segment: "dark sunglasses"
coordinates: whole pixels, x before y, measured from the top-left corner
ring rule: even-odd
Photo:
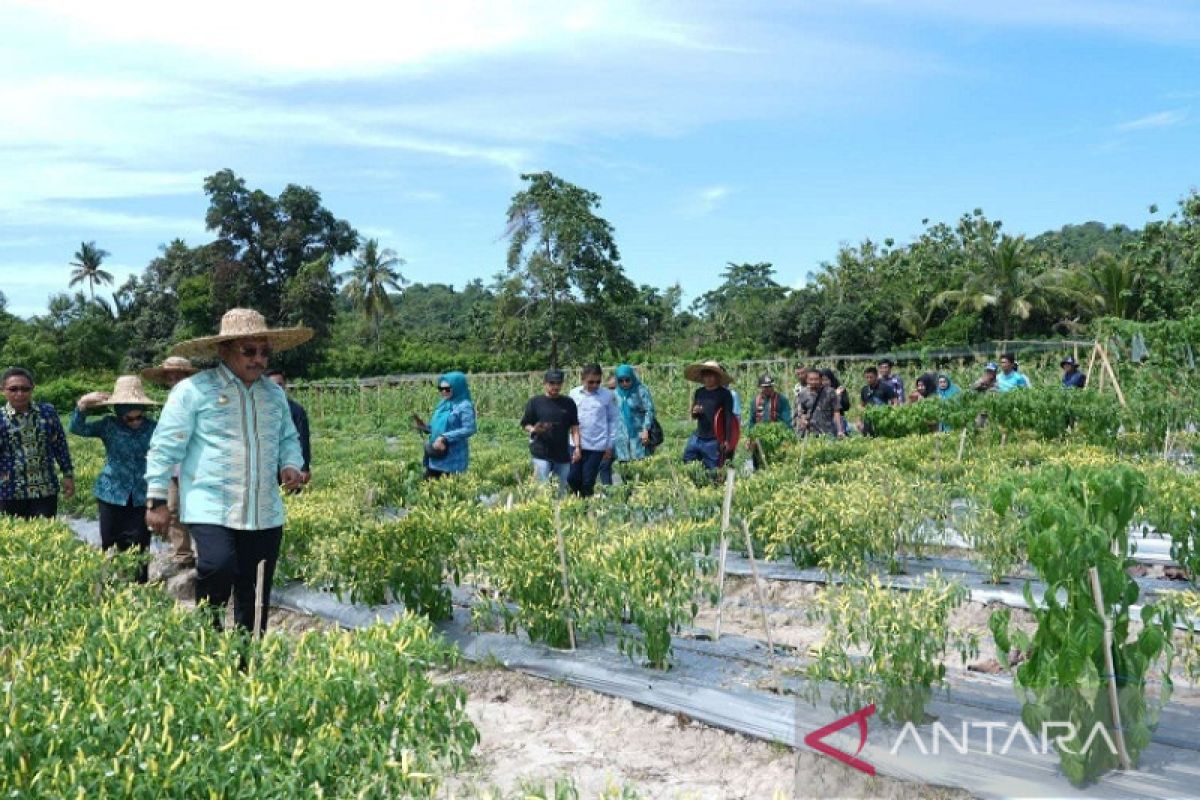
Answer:
[[[252,358],[259,356],[266,358],[270,358],[273,353],[272,349],[268,346],[259,347],[251,346],[239,346],[238,351],[243,357]]]
[[[447,385],[442,385],[437,387],[439,392],[452,392],[452,387]]]
[[[33,387],[31,386],[11,386],[3,388],[5,392],[16,393],[27,393],[32,391]]]

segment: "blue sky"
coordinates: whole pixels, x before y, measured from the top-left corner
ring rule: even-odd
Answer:
[[[65,290],[72,253],[87,239],[112,252],[107,264],[119,279],[140,270],[173,237],[204,243],[202,178],[226,166],[273,195],[290,182],[318,188],[329,209],[404,257],[409,281],[463,283],[504,269],[504,212],[523,172],[548,170],[600,194],[631,279],[662,286],[679,281],[690,299],[714,286],[726,261],[771,261],[782,283],[798,285],[845,242],[917,235],[922,218],[950,221],[978,206],[1024,234],[1087,220],[1142,225],[1153,202],[1166,211],[1200,181],[1200,3],[1086,0],[758,2],[339,2],[308,13],[304,4],[215,0],[195,3],[0,0],[0,285],[14,314],[42,313],[49,293]]]

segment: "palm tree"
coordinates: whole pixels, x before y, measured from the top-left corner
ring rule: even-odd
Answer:
[[[1104,250],[1100,250],[1082,273],[1084,290],[1095,296],[1096,304],[1102,306],[1107,315],[1123,319],[1133,319],[1137,310],[1137,299],[1140,293],[1143,275],[1128,256],[1118,258]]]
[[[368,239],[356,255],[354,265],[350,271],[339,276],[339,280],[344,283],[342,292],[354,308],[362,312],[372,324],[376,345],[379,340],[379,328],[382,317],[391,313],[393,306],[388,291],[401,292],[406,281],[397,269],[405,263],[392,249],[380,249],[376,239]]]
[[[1090,299],[1086,293],[1072,285],[1070,271],[1060,268],[1041,269],[1024,238],[1004,235],[998,243],[988,245],[981,255],[974,260],[973,269],[961,289],[943,291],[933,299],[934,306],[953,306],[957,311],[970,310],[978,313],[990,308],[999,316],[1003,338],[1009,341],[1017,324],[1029,318],[1033,311],[1048,308],[1053,301],[1087,303]]]
[[[75,267],[72,271],[69,286],[73,287],[84,282],[88,283],[91,298],[94,302],[95,298],[94,288],[96,284],[113,284],[112,274],[100,268],[103,261],[111,253],[97,247],[94,241],[81,243],[79,250],[74,255],[74,261],[70,262],[70,266]]]

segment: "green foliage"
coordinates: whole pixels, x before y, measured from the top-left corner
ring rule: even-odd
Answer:
[[[877,704],[882,719],[898,722],[922,722],[932,688],[944,682],[945,674],[944,656],[957,649],[964,663],[979,651],[974,637],[951,633],[950,614],[968,600],[966,587],[933,574],[918,590],[898,592],[883,586],[877,578],[844,586],[832,587],[821,593],[809,617],[826,625],[825,635],[805,673],[815,691],[823,680],[839,684],[839,695],[834,697],[834,707],[845,711],[869,703]]]
[[[1021,718],[1031,730],[1040,730],[1043,722],[1071,722],[1077,735],[1055,741],[1065,775],[1077,786],[1090,782],[1118,764],[1116,755],[1099,741],[1086,751],[1082,746],[1097,724],[1107,728],[1113,720],[1106,685],[1104,619],[1098,614],[1089,578],[1089,567],[1098,570],[1105,616],[1111,619],[1114,643],[1111,651],[1127,748],[1134,765],[1150,740],[1159,711],[1149,692],[1153,676],[1162,681],[1164,705],[1171,686],[1169,668],[1175,611],[1168,605],[1146,604],[1140,612],[1141,632],[1131,637],[1132,607],[1139,602],[1140,586],[1126,573],[1129,524],[1145,497],[1145,477],[1127,465],[1100,468],[1045,467],[1014,486],[1000,488],[995,501],[1023,510],[1029,561],[1047,588],[1041,598],[1034,598],[1030,583],[1025,584],[1025,597],[1038,626],[1032,637],[1020,631],[1010,631],[1008,612],[997,612],[990,625],[999,651],[1004,657],[1015,647],[1027,655],[1015,672],[1016,683],[1025,700]]]
[[[308,633],[299,637],[270,635],[252,644],[236,633],[215,634],[204,617],[185,610],[156,588],[129,585],[116,578],[102,554],[79,543],[65,526],[53,522],[17,523],[0,518],[0,573],[7,598],[0,606],[0,700],[0,794],[6,797],[117,797],[138,798],[352,796],[358,797],[433,796],[439,792],[441,771],[463,766],[479,736],[465,714],[462,691],[432,678],[430,668],[452,666],[455,654],[434,634],[428,622],[412,616],[357,632]]]

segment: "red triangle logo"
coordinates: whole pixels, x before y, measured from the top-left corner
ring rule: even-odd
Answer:
[[[873,766],[857,757],[865,745],[868,731],[867,718],[875,714],[876,708],[874,703],[806,735],[803,743],[817,750],[871,776],[876,776],[876,771]],[[824,742],[824,738],[845,728],[854,723],[858,723],[860,739],[858,748],[853,755],[839,750]]]

